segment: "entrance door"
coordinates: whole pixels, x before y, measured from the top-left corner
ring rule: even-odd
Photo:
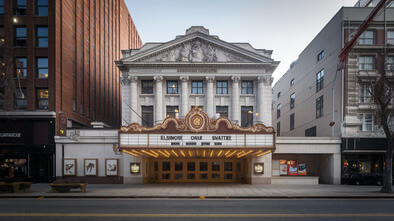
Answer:
[[[245,182],[245,159],[152,159],[150,163],[151,167],[150,175],[152,182]]]
[[[30,169],[29,167],[30,173],[30,177],[32,177],[32,181],[35,182],[43,183],[47,182],[51,182],[53,178],[53,157],[52,155],[40,154],[34,154],[30,155],[30,163],[29,161]]]

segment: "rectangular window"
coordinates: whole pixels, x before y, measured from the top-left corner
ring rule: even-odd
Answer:
[[[359,44],[362,45],[373,45],[374,43],[374,31],[372,30],[368,30],[366,31],[362,34],[360,35],[359,40]]]
[[[216,81],[216,94],[228,94],[228,81]]]
[[[368,103],[372,102],[372,97],[371,93],[372,91],[372,87],[370,83],[360,83],[360,102],[363,103]]]
[[[14,46],[17,47],[26,47],[27,45],[27,36],[26,27],[15,27],[15,31]]]
[[[39,16],[48,16],[48,0],[37,0],[36,15]]]
[[[16,100],[15,105],[17,106],[14,108],[19,109],[27,109],[27,92],[26,88],[22,88],[22,89],[17,91]]]
[[[312,127],[308,129],[305,130],[305,137],[316,137],[316,126],[315,126],[313,127]]]
[[[394,71],[394,57],[387,57],[386,65],[387,67],[387,71]]]
[[[324,77],[324,69],[321,70],[321,71],[316,74],[316,92],[320,91],[323,87]]]
[[[36,29],[36,47],[48,47],[48,27],[46,26],[38,26]]]
[[[374,62],[375,60],[373,56],[361,56],[358,58],[359,68],[361,70],[373,70],[375,67],[375,62]]]
[[[281,125],[280,127],[280,122],[277,122],[277,127],[276,134],[279,138],[280,134],[280,133],[281,127],[280,129]]]
[[[172,81],[168,80],[167,83],[167,94],[178,94],[178,81]]]
[[[4,0],[0,0],[0,15],[4,15]]]
[[[295,106],[295,93],[292,93],[290,96],[290,109],[293,109]]]
[[[21,16],[25,16],[27,11],[27,0],[14,0],[14,15]]]
[[[374,115],[372,114],[365,114],[363,115],[362,124],[362,131],[373,131],[374,129]]]
[[[141,83],[141,94],[153,94],[153,81],[151,80],[142,80]]]
[[[242,94],[253,94],[253,81],[242,81],[241,84],[242,90]]]
[[[219,117],[224,117],[228,118],[228,106],[216,106],[216,113],[217,113],[221,116]]]
[[[323,116],[323,96],[322,96],[316,99],[316,118],[318,118],[322,116]]]
[[[36,67],[37,65],[37,70],[36,77],[39,78],[48,78],[48,58],[37,58],[37,62]]]
[[[203,81],[192,81],[192,94],[203,94]]]
[[[253,125],[253,106],[241,106],[241,127],[249,127]]]
[[[295,117],[294,113],[290,115],[290,130],[294,130],[295,124]]]
[[[48,89],[37,89],[37,109],[43,109],[47,110],[49,106],[48,101]]]
[[[15,60],[16,64],[15,64],[17,69],[16,74],[16,78],[26,78],[27,76],[27,58],[25,57],[18,57],[20,58],[15,58]]]
[[[277,107],[277,119],[280,118],[281,114],[281,104],[278,104]]]
[[[294,85],[295,83],[295,79],[293,78],[290,82],[290,87]]]
[[[166,109],[167,117],[179,117],[177,116],[179,112],[179,107],[177,106],[166,106]]]
[[[281,96],[281,92],[278,92],[277,94],[277,98],[280,98]]]
[[[152,127],[153,125],[153,106],[141,106],[142,112],[142,125],[146,127]]]
[[[317,57],[317,61],[319,61],[323,59],[324,57],[324,50],[320,52]]]

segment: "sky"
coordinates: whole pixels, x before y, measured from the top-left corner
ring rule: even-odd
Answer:
[[[216,35],[222,40],[229,42],[247,42],[257,49],[273,50],[272,59],[281,62],[273,74],[275,83],[289,68],[291,63],[296,60],[303,50],[343,6],[348,7],[353,7],[357,0],[125,0],[131,16],[136,26],[143,43],[152,42],[166,42],[172,40],[178,35],[184,35],[186,29],[192,26],[203,26],[209,29],[211,35]]]

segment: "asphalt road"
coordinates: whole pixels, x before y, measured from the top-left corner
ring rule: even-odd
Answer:
[[[243,200],[237,199],[0,199],[0,220],[4,221],[13,220],[124,220],[186,220],[190,221],[199,220],[305,220],[394,220],[394,199],[247,199]]]

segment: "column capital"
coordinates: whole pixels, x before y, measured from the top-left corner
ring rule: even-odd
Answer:
[[[239,83],[239,82],[241,78],[239,75],[233,75],[235,76],[231,76],[231,80],[235,83]]]
[[[138,81],[138,77],[136,76],[128,76],[128,80],[129,79],[131,83],[136,83]]]
[[[259,83],[263,83],[264,86],[271,86],[271,85],[273,81],[273,77],[269,76],[258,76],[257,78]]]
[[[130,85],[130,83],[132,83],[133,81],[133,83],[137,82],[138,79],[137,76],[124,75],[120,77],[120,80],[121,84],[127,86],[125,85]]]
[[[189,78],[189,76],[181,76],[179,77],[181,81],[181,82],[186,83],[184,82],[188,82]]]
[[[208,83],[213,83],[215,79],[215,76],[206,76],[206,79]]]
[[[164,77],[161,75],[154,75],[153,78],[155,81],[159,82],[163,81]]]

